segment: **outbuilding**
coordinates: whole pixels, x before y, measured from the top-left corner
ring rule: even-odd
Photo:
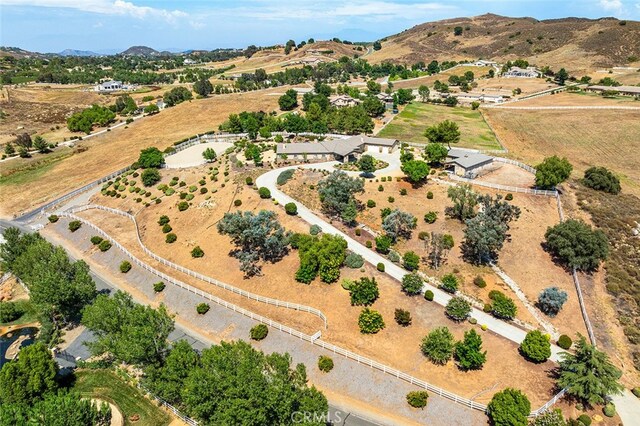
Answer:
[[[476,151],[452,148],[448,152],[446,161],[447,167],[450,170],[455,174],[459,176],[472,179],[478,176],[484,170],[491,166],[493,162],[493,157],[481,153]]]

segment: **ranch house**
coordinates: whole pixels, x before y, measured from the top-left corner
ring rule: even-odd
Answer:
[[[126,87],[124,87],[122,82],[120,81],[115,81],[111,80],[99,84],[95,86],[94,87],[94,91],[101,92],[110,92],[115,91],[122,90]]]
[[[478,176],[483,171],[492,165],[493,161],[493,157],[475,151],[452,148],[448,152],[446,160],[447,169],[458,176],[472,179]]]
[[[586,91],[590,92],[601,93],[607,91],[615,91],[618,95],[627,96],[631,96],[640,97],[640,86],[609,86],[597,85],[587,86]]]
[[[336,160],[344,163],[357,160],[364,153],[378,153],[389,154],[395,151],[399,144],[399,140],[370,137],[362,135],[358,135],[343,139],[335,139],[326,141],[298,143],[281,143],[277,145],[276,153],[278,158],[282,158],[291,159],[299,161],[331,161]]]
[[[541,76],[541,73],[533,67],[529,67],[525,69],[513,66],[509,70],[503,74],[503,77],[510,78],[537,78]]]
[[[338,107],[338,108],[343,107],[350,107],[355,106],[361,103],[362,101],[354,98],[348,95],[337,95],[339,96],[334,96],[330,98],[330,102],[331,106]]]

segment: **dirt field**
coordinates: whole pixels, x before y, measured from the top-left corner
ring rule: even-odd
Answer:
[[[253,210],[268,209],[276,211],[283,226],[294,231],[308,231],[308,225],[298,218],[285,215],[281,206],[276,206],[269,200],[261,200],[254,189],[243,183],[243,175],[238,175],[239,186],[232,185],[233,179],[226,182],[224,189],[221,182],[206,182],[206,188],[219,190],[205,203],[205,195],[197,194],[186,212],[178,212],[175,206],[178,200],[177,194],[163,199],[162,203],[143,208],[129,197],[124,200],[96,195],[97,202],[136,212],[143,229],[143,239],[156,253],[178,263],[229,283],[259,294],[314,306],[328,315],[329,329],[323,332],[323,337],[329,341],[389,364],[467,397],[478,395],[475,400],[487,402],[495,390],[507,386],[525,388],[535,407],[544,402],[551,394],[552,382],[548,375],[552,364],[534,365],[526,361],[518,354],[516,346],[490,333],[483,333],[484,347],[488,352],[488,361],[482,371],[463,373],[451,363],[442,367],[433,365],[425,360],[419,349],[420,340],[430,330],[437,326],[447,325],[458,339],[472,325],[454,323],[445,317],[442,308],[419,297],[408,297],[401,292],[398,284],[368,265],[362,270],[342,269],[341,278],[357,279],[363,276],[375,276],[380,286],[380,298],[372,307],[382,313],[387,325],[383,331],[373,336],[361,335],[356,323],[361,308],[350,306],[348,294],[338,283],[329,285],[316,281],[307,286],[294,281],[293,275],[299,264],[298,255],[294,250],[279,263],[263,265],[263,276],[244,279],[235,259],[228,257],[231,246],[228,237],[220,236],[215,229],[215,224],[230,207],[233,197],[242,201],[240,209]],[[134,239],[132,225],[125,219],[104,212],[95,211],[82,214],[109,231],[134,252],[140,252]],[[262,306],[224,294],[224,298],[260,312],[268,312],[282,322],[307,330],[317,329],[318,321],[316,317],[293,315],[289,312]],[[206,172],[206,167],[180,171],[164,170],[165,182],[175,175],[186,182],[185,189],[198,181]],[[179,240],[173,244],[166,244],[157,220],[161,214],[168,214]],[[392,314],[397,307],[407,308],[415,319],[407,330],[395,324]],[[190,250],[196,243],[205,251],[205,258],[191,259]],[[219,294],[209,285],[199,283],[207,290]]]
[[[552,155],[566,156],[574,166],[574,176],[581,177],[584,170],[593,165],[608,167],[620,176],[624,190],[639,195],[640,191],[639,145],[640,141],[640,111],[609,110],[529,111],[486,109],[482,112],[513,157],[533,165],[539,163],[544,157]]]
[[[277,108],[277,97],[269,95],[269,91],[224,95],[188,102],[169,108],[154,116],[146,117],[131,124],[77,144],[83,149],[88,148],[83,152],[74,151],[73,155],[36,170],[28,170],[5,177],[4,164],[0,164],[0,172],[3,176],[0,180],[0,216],[6,216],[25,211],[129,164],[136,160],[141,149],[151,146],[156,146],[162,149],[183,138],[210,130],[217,130],[218,125],[226,119],[230,113],[246,110],[261,110],[270,111]]]
[[[475,181],[492,183],[519,187],[524,188],[532,188],[535,183],[535,177],[530,173],[515,165],[494,161],[490,169],[483,175],[476,178]]]
[[[558,86],[552,83],[548,83],[545,79],[537,78],[506,78],[498,77],[491,79],[483,79],[478,81],[478,87],[474,91],[484,92],[488,94],[510,94],[514,89],[519,88],[521,89],[523,95],[534,93]]]
[[[428,139],[423,135],[426,128],[445,120],[451,120],[459,124],[461,135],[459,147],[493,150],[501,148],[490,128],[486,124],[480,112],[463,107],[456,107],[452,108],[444,106],[427,104],[416,101],[408,105],[377,136],[381,137],[394,138],[404,141],[423,143],[428,143]]]
[[[358,221],[378,233],[382,233],[380,210],[386,207],[410,212],[418,218],[418,225],[410,240],[400,242],[395,249],[401,254],[412,250],[424,257],[426,253],[423,243],[417,237],[421,231],[452,234],[456,247],[449,253],[446,263],[437,271],[430,269],[423,258],[422,270],[437,277],[453,272],[461,278],[461,291],[484,303],[489,302],[488,293],[494,289],[498,289],[513,298],[518,306],[518,318],[531,324],[537,324],[536,320],[500,278],[489,267],[476,267],[463,262],[460,247],[463,237],[464,225],[458,221],[446,218],[444,208],[450,204],[446,194],[447,186],[433,182],[416,189],[404,181],[366,182],[365,193],[357,198],[365,204],[370,198],[376,202],[376,208],[367,208],[360,213]],[[580,314],[578,302],[571,276],[553,263],[550,257],[541,247],[547,227],[557,224],[559,220],[555,200],[550,197],[532,196],[515,193],[513,203],[521,208],[521,218],[511,224],[511,240],[506,243],[500,255],[499,266],[523,289],[529,301],[535,301],[545,287],[556,286],[567,292],[570,298],[557,318],[545,318],[564,334],[573,335],[577,332],[586,333]],[[294,198],[302,200],[315,211],[321,211],[316,192],[309,189],[310,185],[319,179],[319,174],[306,172],[303,176],[299,171],[294,179],[284,187]],[[351,237],[364,243],[368,240],[373,241],[376,236],[364,231],[360,237],[351,230],[345,228]],[[438,215],[437,221],[429,226],[422,218],[429,211],[435,211]],[[480,274],[487,283],[487,287],[482,289],[473,284],[473,278]],[[477,192],[493,194],[497,192],[475,186]],[[425,197],[428,191],[433,192],[434,197],[431,201]],[[400,189],[406,189],[409,195],[401,196]],[[383,185],[384,192],[378,191],[378,185]],[[389,195],[394,197],[393,204],[388,201]]]
[[[563,92],[557,94],[538,97],[521,101],[512,105],[517,107],[532,106],[612,106],[616,105],[636,107],[640,108],[640,102],[636,101],[631,97],[619,96],[612,98],[605,98],[600,95],[594,93],[576,92]]]

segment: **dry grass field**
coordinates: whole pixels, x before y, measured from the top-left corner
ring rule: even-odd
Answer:
[[[620,176],[623,184],[623,190],[640,195],[640,148],[640,111],[610,110],[523,111],[494,109],[483,110],[485,117],[510,153],[515,158],[534,165],[547,156],[555,155],[567,157],[574,166],[574,176],[581,177],[583,171],[593,165],[608,167]]]
[[[522,100],[516,104],[510,105],[516,107],[543,106],[547,107],[552,106],[616,106],[635,107],[640,110],[640,102],[634,100],[634,98],[627,96],[618,96],[611,98],[605,98],[600,95],[595,93],[579,92],[562,92],[557,94],[541,96],[529,99]],[[600,111],[595,111],[592,113],[597,113]]]
[[[464,107],[450,107],[428,104],[415,101],[405,107],[383,130],[378,133],[379,137],[395,138],[401,141],[405,141],[421,143],[428,143],[428,139],[423,135],[426,128],[445,120],[452,120],[459,125],[461,133],[460,147],[490,150],[497,150],[501,148],[492,131],[487,125],[479,111]]]
[[[16,170],[8,163],[0,163],[0,216],[9,216],[27,210],[132,163],[137,157],[141,149],[151,146],[155,146],[164,149],[176,141],[195,134],[216,129],[231,113],[246,110],[257,111],[261,110],[270,111],[277,108],[277,96],[270,96],[271,90],[267,91],[222,95],[184,103],[165,110],[159,114],[141,119],[127,126],[123,126],[112,131],[79,143],[73,151],[58,161],[49,161],[44,166],[32,167],[28,165],[21,169]],[[5,174],[8,167],[12,169],[11,174]],[[34,156],[34,162],[42,156]]]
[[[361,335],[356,322],[362,308],[350,306],[348,293],[337,283],[327,285],[316,280],[308,286],[294,281],[294,273],[300,264],[295,250],[278,263],[263,265],[263,275],[245,279],[239,270],[237,261],[227,255],[232,248],[228,237],[219,235],[215,228],[216,222],[229,210],[273,210],[285,228],[299,232],[308,232],[308,225],[299,218],[286,215],[281,206],[276,206],[269,200],[260,199],[254,187],[244,184],[244,176],[262,173],[248,169],[238,173],[233,167],[229,179],[222,187],[222,176],[219,182],[205,181],[209,191],[205,196],[196,191],[190,207],[184,212],[177,211],[178,193],[162,198],[162,202],[145,207],[134,201],[132,194],[125,190],[126,199],[96,195],[93,201],[135,213],[140,223],[144,242],[158,254],[180,264],[258,294],[309,305],[322,310],[328,317],[329,329],[323,331],[323,339],[388,364],[450,390],[485,403],[489,401],[494,391],[505,386],[525,388],[534,406],[540,406],[552,393],[552,380],[548,375],[552,367],[550,363],[536,365],[528,362],[518,354],[517,346],[489,332],[483,332],[476,326],[483,339],[483,348],[488,351],[488,360],[483,370],[464,373],[450,362],[445,366],[432,365],[422,356],[419,347],[422,337],[435,327],[448,326],[457,339],[473,325],[466,323],[457,324],[445,317],[443,308],[418,297],[408,297],[401,292],[399,284],[369,265],[361,269],[341,268],[341,278],[357,279],[363,276],[376,276],[381,296],[372,306],[385,317],[386,328],[374,336]],[[309,315],[293,315],[288,311],[248,301],[206,284],[177,274],[182,279],[235,303],[311,333],[319,329],[318,319]],[[95,210],[81,214],[106,230],[135,253],[145,258],[137,244],[132,223],[121,217]],[[162,171],[164,184],[174,175],[185,181],[184,189],[194,185],[201,187],[197,182],[209,172],[206,166],[192,169]],[[173,245],[164,242],[165,237],[157,223],[159,215],[167,214],[178,239]],[[409,309],[413,317],[413,324],[407,328],[399,327],[393,320],[395,308]],[[202,259],[193,259],[188,252],[198,244],[206,253]],[[239,208],[231,206],[234,198],[243,202]],[[214,189],[218,191],[206,199]],[[159,192],[153,189],[154,197]]]

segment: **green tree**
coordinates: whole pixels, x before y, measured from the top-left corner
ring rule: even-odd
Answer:
[[[445,120],[435,125],[427,128],[424,135],[428,138],[429,142],[436,143],[447,144],[450,149],[452,143],[458,143],[461,135],[458,124],[449,120]]]
[[[358,324],[360,328],[361,334],[374,334],[385,328],[385,324],[382,315],[378,312],[374,310],[368,308],[364,308],[359,316]]]
[[[403,265],[407,270],[412,271],[417,270],[419,267],[420,262],[420,258],[416,253],[412,251],[407,251],[403,256]]]
[[[229,343],[224,342],[203,351],[200,360],[200,366],[193,369],[186,378],[182,391],[182,397],[188,414],[204,424],[288,424],[295,417],[294,412],[309,413],[312,419],[321,417],[328,411],[328,404],[325,396],[314,387],[308,387],[305,367],[301,363],[292,368],[291,357],[287,354],[275,353],[268,355],[258,351],[244,341]],[[313,420],[308,423],[315,426],[321,426],[325,423]]]
[[[12,143],[8,142],[10,143],[5,144],[4,151],[5,154],[9,157],[15,155],[15,149]]]
[[[444,365],[451,359],[454,347],[454,338],[447,327],[439,327],[430,332],[422,341],[421,346],[422,353],[432,362],[435,364]]]
[[[454,297],[450,299],[445,308],[445,312],[448,317],[458,322],[463,321],[467,319],[471,311],[471,305],[464,298],[460,297]]]
[[[181,396],[185,381],[192,370],[200,367],[200,358],[197,352],[185,340],[181,340],[173,344],[169,353],[161,364],[151,364],[145,367],[144,384],[150,388],[155,395],[173,404],[182,405],[182,398]]]
[[[606,259],[609,253],[608,240],[605,234],[600,230],[594,230],[587,224],[580,220],[570,219],[547,229],[545,236],[546,248],[551,254],[568,267],[586,271],[592,271],[598,268],[600,262]]]
[[[144,186],[149,187],[154,185],[160,181],[161,180],[161,176],[158,170],[156,169],[151,168],[149,169],[145,169],[140,176],[141,176],[141,180],[144,185]]]
[[[332,216],[338,216],[346,223],[354,223],[357,211],[355,208],[357,206],[355,194],[364,192],[364,184],[361,179],[349,177],[345,172],[339,171],[334,171],[319,183],[318,190],[323,209]]]
[[[518,389],[507,388],[502,391],[495,394],[487,407],[487,413],[493,425],[498,426],[528,426],[527,417],[531,410],[531,404],[527,397]]]
[[[552,189],[567,179],[571,174],[573,168],[566,158],[561,159],[554,155],[554,156],[545,158],[542,163],[536,166],[535,183],[538,188],[547,189]]]
[[[555,79],[560,85],[564,85],[566,80],[569,79],[569,75],[565,68],[561,68],[555,75]]]
[[[371,155],[365,154],[360,157],[357,163],[359,169],[363,174],[368,175],[372,174],[376,169],[376,161]]]
[[[416,295],[421,293],[423,286],[423,281],[421,277],[416,273],[410,273],[404,275],[402,281],[402,290],[408,295]]]
[[[369,278],[363,277],[353,283],[349,289],[351,300],[351,306],[371,306],[376,301],[379,296],[379,291],[377,283],[374,277]]]
[[[578,339],[575,345],[575,354],[563,352],[561,356],[558,386],[562,388],[567,388],[567,393],[590,404],[604,404],[606,396],[621,393],[623,387],[618,381],[623,373],[610,362],[607,354],[598,350],[592,345],[588,344],[583,335],[578,335]]]
[[[209,147],[204,150],[202,154],[203,158],[208,162],[212,162],[216,160],[217,156],[216,151],[212,148]]]
[[[193,98],[191,91],[184,87],[180,86],[172,89],[164,93],[163,99],[166,105],[170,107],[191,99]]]
[[[606,168],[602,167],[591,167],[585,171],[584,175],[583,184],[588,187],[597,190],[613,194],[618,194],[621,190],[620,181],[618,177]]]
[[[4,364],[0,372],[0,405],[16,403],[31,405],[34,401],[41,399],[46,393],[57,390],[58,385],[55,379],[58,370],[58,366],[52,357],[51,353],[44,344],[39,342],[22,348],[17,359]]]
[[[457,36],[461,36],[463,33],[463,27],[459,26],[456,26],[454,29],[454,35]]]
[[[548,287],[543,290],[539,295],[537,305],[543,313],[551,317],[555,317],[559,312],[564,304],[567,300],[568,296],[566,292],[555,287]]]
[[[285,94],[280,97],[278,101],[279,106],[282,111],[290,111],[298,106],[297,99],[297,93],[294,89],[290,89],[285,92]]]
[[[427,85],[420,85],[418,89],[418,94],[422,102],[427,102],[429,99],[430,91]]]
[[[525,338],[521,343],[520,347],[520,351],[524,357],[531,361],[538,363],[546,361],[551,355],[550,341],[545,335],[538,330],[535,330],[528,332]]]
[[[389,236],[394,242],[399,238],[411,239],[412,230],[416,228],[417,224],[417,218],[408,212],[404,212],[398,209],[395,209],[383,219],[382,227],[388,237]]]
[[[167,337],[174,330],[174,321],[167,311],[165,306],[161,304],[157,310],[148,306],[136,304],[132,299],[130,295],[121,291],[117,291],[112,298],[105,295],[99,295],[92,305],[86,307],[83,312],[82,322],[95,336],[97,340],[86,343],[93,355],[108,354],[115,359],[130,364],[146,365],[162,359],[168,347]]]
[[[205,97],[212,93],[214,89],[211,83],[208,79],[202,79],[197,81],[196,81],[193,86],[193,90],[199,95],[203,97]]]
[[[367,81],[367,90],[369,94],[374,95],[379,94],[381,91],[381,85],[374,80],[373,79]]]
[[[50,151],[49,148],[48,144],[42,136],[38,135],[33,138],[33,147],[41,153],[46,153]]]
[[[424,156],[427,161],[432,164],[442,164],[446,158],[448,154],[448,150],[443,144],[437,143],[430,143],[426,145],[425,150]]]
[[[153,115],[159,112],[160,111],[158,106],[155,104],[150,104],[146,106],[145,107],[143,111],[143,112],[148,115]]]
[[[456,343],[454,349],[454,356],[458,363],[459,368],[463,370],[474,370],[481,369],[486,360],[486,351],[482,352],[482,337],[473,329],[472,329],[464,333],[464,337],[463,340]]]
[[[337,281],[340,275],[340,267],[345,263],[347,243],[342,237],[336,235],[324,234],[319,237],[314,237],[307,235],[301,236],[298,240],[298,245],[300,261],[300,267],[296,274],[296,280],[305,283],[310,283],[319,274],[323,282],[329,283]]]
[[[252,276],[258,274],[262,269],[257,262],[261,259],[265,261],[276,262],[287,254],[289,241],[284,229],[278,222],[276,212],[261,210],[257,215],[252,212],[244,212],[226,213],[217,225],[218,232],[222,235],[229,235],[236,249],[231,254],[240,261],[240,270],[244,272],[246,276]]]
[[[409,181],[415,184],[425,181],[429,175],[430,169],[429,165],[425,162],[420,160],[411,160],[405,162],[401,165],[401,169]]]
[[[408,103],[415,98],[411,89],[398,89],[394,95],[394,102],[398,104],[399,105],[403,105]]]
[[[432,268],[437,270],[446,258],[447,254],[454,246],[452,236],[448,234],[441,234],[432,232],[427,240],[425,238],[425,248],[429,248],[428,257]]]
[[[517,311],[517,307],[512,299],[500,292],[496,292],[492,299],[491,308],[491,312],[495,317],[508,320],[515,318]]]
[[[447,191],[448,198],[452,200],[453,206],[445,208],[446,214],[451,217],[464,221],[475,216],[475,208],[478,203],[479,196],[472,188],[470,184],[463,184],[450,187]]]
[[[165,162],[163,153],[159,149],[155,147],[151,147],[141,150],[137,163],[140,167],[145,168],[160,168]]]
[[[369,96],[363,101],[362,106],[367,113],[371,117],[378,117],[384,114],[386,108],[384,104],[378,99],[374,96]]]

